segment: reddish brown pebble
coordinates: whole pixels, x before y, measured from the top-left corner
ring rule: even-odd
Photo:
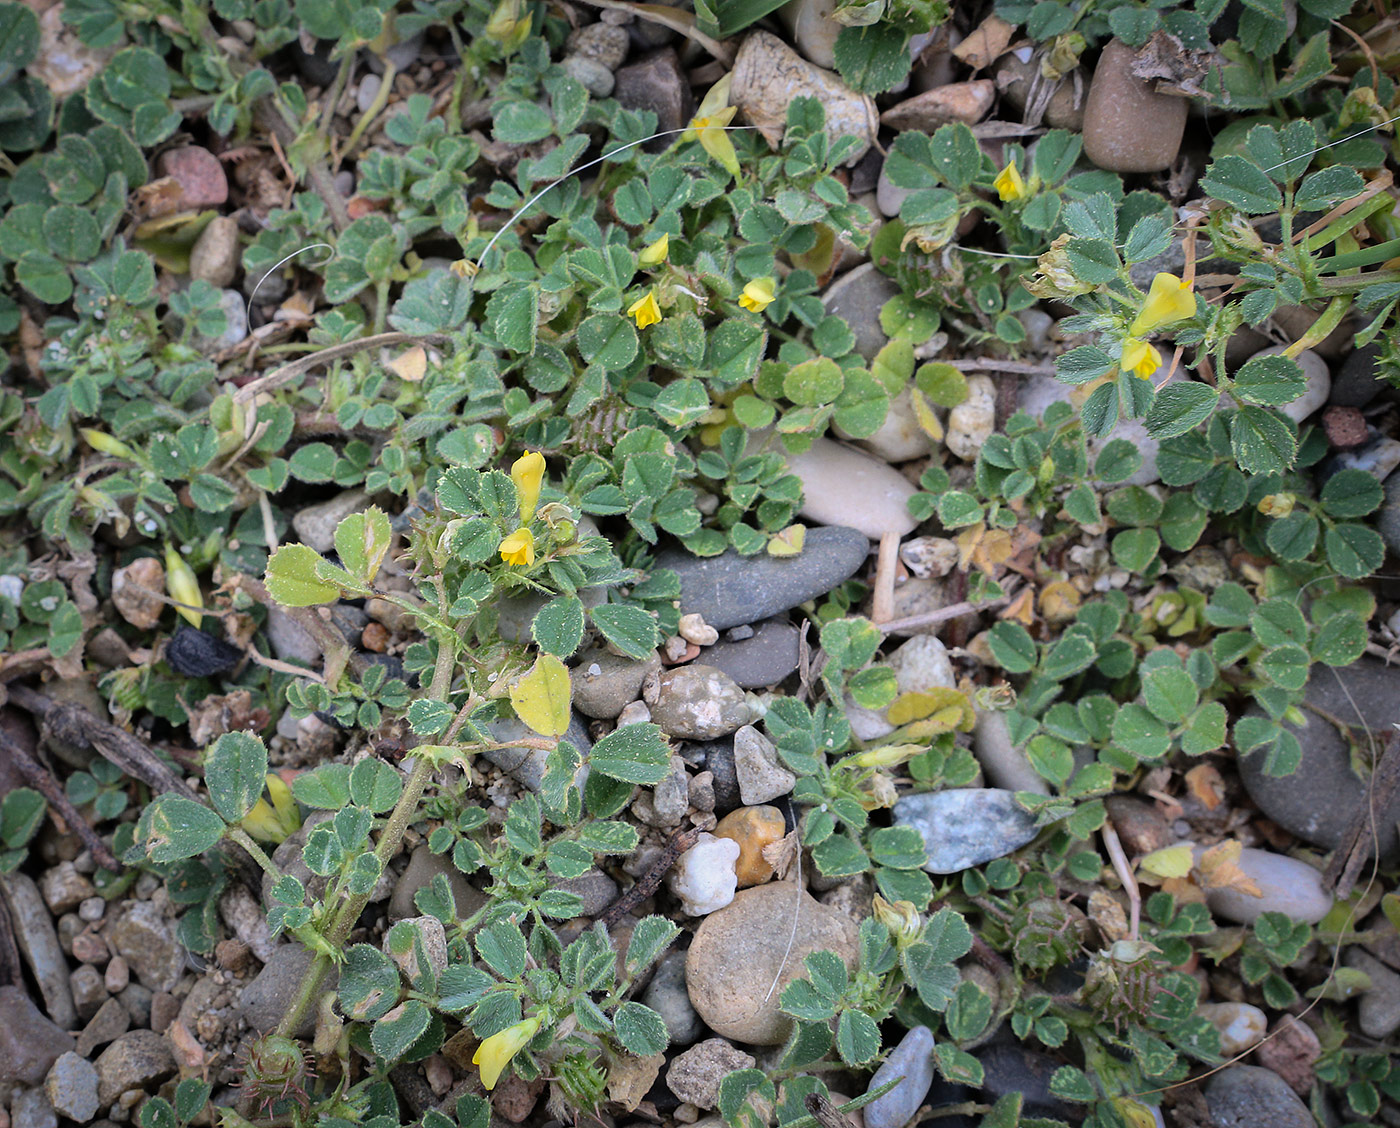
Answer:
[[[218,943],[215,948],[215,960],[221,968],[236,973],[240,973],[247,969],[251,952],[249,945],[243,941],[235,938],[229,938]]]
[[[1307,1096],[1314,1084],[1314,1064],[1322,1052],[1319,1039],[1312,1029],[1291,1015],[1283,1015],[1266,1038],[1254,1050],[1257,1063],[1281,1076],[1298,1095]]]
[[[1116,39],[1104,47],[1096,68],[1085,107],[1083,132],[1084,154],[1099,167],[1114,172],[1150,172],[1168,169],[1176,158],[1183,137],[1188,107],[1186,98],[1157,93],[1152,83],[1136,78],[1131,71],[1135,50]]]
[[[1108,814],[1126,852],[1131,856],[1142,856],[1171,845],[1172,836],[1166,819],[1153,804],[1127,795],[1116,795],[1108,798],[1105,803]]]
[[[1322,425],[1329,444],[1336,450],[1349,450],[1362,446],[1368,438],[1368,426],[1361,410],[1355,407],[1337,406],[1330,406],[1322,414]]]
[[[371,622],[364,628],[361,638],[362,644],[367,650],[378,653],[383,653],[387,648],[390,636],[388,631],[381,623]]]
[[[206,149],[195,145],[166,151],[157,160],[158,175],[172,177],[181,187],[181,207],[187,209],[200,209],[224,204],[228,197],[228,181],[220,161]]]
[[[512,1072],[502,1078],[492,1094],[491,1103],[493,1112],[510,1123],[521,1123],[529,1116],[545,1086],[543,1077],[530,1082],[524,1081]]]

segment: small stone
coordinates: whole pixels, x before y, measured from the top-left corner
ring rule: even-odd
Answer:
[[[994,70],[994,80],[1006,103],[1018,111],[1025,109],[1033,86],[1045,81],[1041,76],[1039,63],[1031,57],[1031,52],[1027,47],[1024,61],[1020,50],[1008,52],[997,61]],[[1078,68],[1056,83],[1054,91],[1044,106],[1042,122],[1053,128],[1063,128],[1077,133],[1082,132],[1084,120],[1084,99],[1087,87],[1082,68]]]
[[[94,923],[101,920],[105,914],[106,906],[106,901],[99,896],[92,896],[81,902],[78,907],[78,917],[85,922]]]
[[[1400,554],[1400,474],[1393,474],[1384,482],[1385,492],[1381,509],[1377,518],[1376,529],[1392,553]]]
[[[1390,386],[1384,377],[1380,365],[1380,345],[1376,341],[1350,353],[1342,363],[1333,382],[1329,401],[1335,405],[1362,408],[1367,406]]]
[[[457,916],[462,920],[470,917],[487,902],[486,896],[469,883],[466,877],[453,864],[449,854],[434,854],[426,844],[416,847],[410,856],[409,862],[396,882],[388,904],[388,917],[391,922],[419,915],[414,900],[418,891],[429,886],[439,874],[445,875],[452,891]]]
[[[112,601],[118,611],[128,623],[141,630],[151,630],[157,626],[164,608],[159,596],[165,590],[165,571],[160,561],[153,557],[144,557],[116,570],[112,576]]]
[[[188,677],[209,677],[231,670],[244,656],[238,648],[203,631],[182,622],[175,634],[165,645],[164,658],[174,671]]]
[[[232,289],[220,290],[219,306],[225,316],[225,330],[219,337],[213,338],[197,337],[197,341],[211,342],[215,347],[223,349],[234,347],[247,338],[249,332],[248,313],[243,295],[239,291]]]
[[[711,775],[711,787],[714,797],[714,813],[722,815],[740,806],[742,802],[735,765],[733,743],[732,738],[695,746],[689,754],[690,762],[702,764]]]
[[[1188,99],[1157,93],[1152,83],[1137,78],[1130,72],[1136,52],[1116,38],[1104,47],[1094,73],[1084,112],[1083,138],[1085,155],[1101,168],[1116,172],[1154,172],[1170,168],[1180,148],[1188,111]]]
[[[1279,1075],[1299,1096],[1306,1096],[1312,1089],[1315,1081],[1314,1064],[1321,1055],[1320,1041],[1311,1028],[1291,1015],[1284,1015],[1276,1023],[1269,1035],[1255,1050],[1255,1060],[1262,1066]]]
[[[678,550],[665,550],[657,556],[656,567],[675,571],[681,582],[681,612],[701,614],[706,622],[721,630],[771,617],[830,591],[859,570],[870,551],[867,537],[853,528],[813,528],[808,530],[802,552],[790,557],[741,556],[734,549],[713,557],[697,557]]]
[[[629,43],[626,31],[619,27],[601,22],[583,26],[571,32],[567,40],[567,48],[573,55],[593,59],[611,72],[615,71],[621,66],[627,55]]]
[[[880,312],[888,301],[901,293],[899,286],[892,278],[880,272],[874,263],[864,263],[847,272],[826,288],[821,298],[827,313],[844,319],[856,337],[856,351],[869,363],[889,341],[879,321]]]
[[[1196,1016],[1207,1020],[1218,1031],[1221,1054],[1226,1057],[1233,1057],[1253,1047],[1265,1036],[1268,1022],[1267,1017],[1259,1008],[1243,1002],[1205,1003],[1197,1007]]]
[[[167,919],[154,901],[129,902],[108,927],[107,938],[114,951],[124,958],[138,980],[153,991],[170,991],[178,983],[185,969],[185,951],[176,938],[173,922]]]
[[[242,944],[261,962],[266,962],[277,946],[267,922],[266,915],[258,900],[240,883],[232,883],[219,900],[219,916],[237,939],[233,942]]]
[[[700,646],[708,646],[717,643],[719,635],[717,629],[706,623],[700,614],[692,612],[681,616],[678,625],[678,634],[687,641]]]
[[[884,664],[894,673],[899,694],[915,693],[937,688],[956,688],[957,679],[943,643],[933,635],[916,635],[891,652]],[[895,727],[887,719],[883,711],[870,710],[859,705],[848,693],[845,705],[848,719],[856,735],[863,740],[877,740],[893,732]]]
[[[652,112],[657,115],[657,131],[681,129],[691,117],[694,106],[689,87],[675,51],[669,47],[654,52],[636,63],[617,69],[614,96],[618,103],[626,109]]]
[[[685,762],[680,756],[672,754],[669,759],[670,771],[666,778],[654,786],[652,798],[653,825],[666,828],[678,826],[684,817],[689,806],[689,784]]]
[[[752,725],[745,725],[734,733],[734,764],[742,801],[747,806],[766,803],[770,800],[790,793],[796,783],[796,776],[781,764],[776,747]]]
[[[39,21],[40,33],[38,57],[29,62],[26,68],[27,74],[44,85],[55,100],[60,101],[70,95],[82,91],[103,68],[117,49],[117,44],[95,50],[83,43],[75,27],[63,21],[63,4],[57,3],[41,12]],[[44,5],[33,5],[37,13]]]
[[[689,801],[691,806],[700,812],[713,813],[715,802],[713,772],[705,771],[689,778]]]
[[[176,1071],[176,1064],[168,1043],[164,1037],[150,1030],[132,1030],[118,1038],[94,1062],[98,1078],[98,1101],[101,1106],[109,1105],[122,1094],[133,1089],[153,1090],[153,1083],[161,1081]]]
[[[241,254],[237,220],[227,216],[217,216],[209,222],[199,236],[190,252],[190,276],[192,280],[203,280],[222,290],[232,284],[238,272]]]
[[[791,882],[771,883],[737,893],[732,904],[707,916],[700,926],[687,953],[686,972],[689,999],[704,1022],[721,1037],[764,1047],[783,1043],[791,1028],[791,1020],[779,1011],[779,999],[788,982],[805,975],[804,956],[816,950],[831,950],[853,969],[858,961],[859,945],[856,924],[818,902]]]
[[[56,916],[73,910],[83,901],[94,896],[95,888],[87,877],[77,871],[72,862],[66,861],[46,871],[41,877],[38,886],[45,903]]]
[[[221,163],[215,155],[206,149],[195,145],[165,151],[157,160],[157,175],[172,177],[181,187],[181,209],[200,210],[225,204],[228,197],[228,181]]]
[[[296,995],[298,986],[314,957],[312,952],[299,943],[289,943],[279,947],[255,979],[242,989],[238,1010],[249,1027],[261,1033],[274,1031]],[[294,1037],[308,1037],[314,1031],[315,1013],[309,1010],[297,1028],[291,1032]],[[339,974],[333,966],[321,983],[321,991],[333,990]]]
[[[934,1036],[928,1027],[920,1025],[909,1030],[871,1077],[867,1087],[867,1093],[901,1077],[893,1089],[870,1102],[863,1110],[865,1128],[905,1128],[924,1101],[934,1079]]]
[[[912,130],[933,133],[942,125],[953,123],[975,124],[983,119],[989,111],[995,99],[995,83],[987,79],[976,79],[971,81],[952,83],[928,91],[894,105],[881,115],[882,125],[897,132]]]
[[[616,881],[594,866],[578,877],[564,879],[558,878],[551,881],[551,888],[579,896],[583,903],[578,915],[592,918],[599,916],[618,896],[619,888]]]
[[[678,634],[667,639],[662,649],[662,661],[668,665],[675,665],[683,663],[697,656],[700,649],[698,645],[690,643]]]
[[[70,988],[67,962],[50,914],[35,883],[21,872],[0,875],[9,906],[16,939],[33,973],[49,1016],[60,1027],[71,1029],[79,1024]]]
[[[996,388],[990,376],[975,374],[966,378],[968,397],[949,411],[945,443],[952,454],[965,461],[975,461],[978,455],[995,428]]]
[[[1237,863],[1243,874],[1257,885],[1261,893],[1258,897],[1230,888],[1207,890],[1207,905],[1214,914],[1234,923],[1251,924],[1264,912],[1280,912],[1295,921],[1311,924],[1319,922],[1333,907],[1333,897],[1324,890],[1320,873],[1305,863],[1289,857],[1245,846]],[[1198,857],[1204,850],[1197,846]]]
[[[900,463],[927,456],[933,448],[932,439],[921,426],[913,404],[910,389],[905,388],[892,398],[884,421],[874,434],[858,440],[859,446],[887,462]],[[844,438],[851,438],[839,426],[835,429]]]
[[[888,465],[854,448],[846,447],[825,438],[817,438],[806,452],[788,455],[788,469],[801,480],[803,491],[802,515],[824,524],[855,528],[874,541],[888,532],[903,537],[914,530],[917,522],[908,512],[907,502],[917,491],[913,483]]]
[[[719,839],[707,833],[700,833],[695,845],[680,856],[667,879],[670,889],[682,901],[682,911],[691,916],[705,916],[729,905],[733,901],[737,882],[735,868],[740,852],[739,844],[729,839]]]
[[[833,69],[835,65],[835,41],[844,25],[832,17],[838,0],[792,0],[779,9],[779,16],[791,34],[793,43],[802,56],[818,67]]]
[[[1167,820],[1153,804],[1129,795],[1107,796],[1104,805],[1123,846],[1130,856],[1143,856],[1171,845],[1173,838]]]
[[[73,1037],[43,1015],[22,988],[6,985],[0,987],[0,1092],[6,1091],[14,1083],[39,1085],[56,1060],[74,1047]]]
[[[596,98],[606,98],[614,92],[616,81],[614,74],[604,64],[593,58],[577,54],[572,54],[563,59],[561,65],[566,74],[573,78]]]
[[[154,993],[151,1000],[150,1021],[150,1029],[158,1033],[164,1033],[179,1016],[181,1005],[180,1000],[169,992],[161,991]]]
[[[750,710],[742,690],[722,671],[703,664],[694,664],[667,670],[643,687],[643,698],[649,706],[653,719],[668,736],[693,740],[713,740],[732,733],[749,720]]]
[[[776,618],[760,623],[756,631],[749,627],[747,637],[735,641],[731,637],[736,629],[726,632],[726,638],[705,650],[702,657],[705,663],[725,672],[742,688],[755,689],[776,685],[797,670],[800,658],[800,631],[790,623]]]
[[[343,519],[351,514],[363,511],[368,506],[369,496],[362,490],[346,490],[329,500],[304,508],[293,517],[293,528],[301,542],[322,553],[333,551],[335,530]]]
[[[786,832],[785,818],[777,807],[765,806],[747,806],[732,812],[719,821],[714,831],[714,837],[733,840],[739,844],[740,852],[734,867],[738,886],[744,888],[762,884],[774,877],[774,868],[763,855],[763,848],[781,842]]]
[[[1274,1128],[1315,1128],[1316,1123],[1309,1109],[1281,1077],[1267,1069],[1248,1065],[1233,1065],[1211,1076],[1205,1087],[1206,1102],[1216,1128],[1260,1128],[1264,1125]]]
[[[1044,795],[1050,795],[1049,786],[1032,765],[1023,748],[1013,744],[1004,712],[978,709],[973,732],[973,752],[982,768],[987,781],[996,787],[1013,792],[1028,791]]]
[[[108,992],[112,994],[117,994],[127,986],[130,980],[129,967],[126,960],[119,956],[114,958],[109,962],[104,974],[104,984]]]
[[[138,983],[130,983],[126,989],[119,993],[119,999],[127,1013],[132,1024],[138,1027],[149,1027],[154,992]]]
[[[110,953],[106,943],[100,935],[86,930],[77,934],[73,939],[72,953],[75,959],[95,965],[101,965],[106,963],[110,957]]]
[[[1333,405],[1326,408],[1322,415],[1321,423],[1329,445],[1335,450],[1353,450],[1364,445],[1369,437],[1369,428],[1360,408]]]
[[[1325,461],[1318,469],[1318,484],[1322,485],[1334,473],[1344,469],[1357,469],[1370,474],[1381,482],[1385,482],[1400,465],[1400,441],[1387,436],[1377,435],[1370,437],[1374,431],[1368,425],[1367,430],[1368,439],[1357,449],[1341,451]],[[1332,408],[1337,411],[1353,410]]]
[[[56,1113],[43,1089],[19,1090],[13,1101],[10,1114],[12,1128],[57,1128],[57,1118]]]
[[[1057,1097],[1051,1092],[1051,1079],[1062,1064],[1060,1060],[1013,1042],[984,1046],[975,1055],[982,1065],[984,1074],[983,1093],[990,1097],[989,1105],[1012,1091],[1022,1096],[1022,1116],[1078,1121],[1082,1108]]]
[[[616,727],[621,728],[630,725],[647,723],[651,721],[650,711],[644,701],[634,701],[625,706],[616,719]]]
[[[685,970],[686,954],[682,952],[670,952],[658,963],[641,1001],[661,1016],[673,1045],[690,1045],[700,1036],[703,1026],[687,995]]]
[[[312,635],[295,620],[287,610],[279,606],[269,608],[265,627],[268,643],[277,659],[287,662],[295,662],[308,667],[313,667],[320,661],[322,653],[320,645]]]
[[[718,1100],[720,1084],[728,1074],[755,1067],[756,1061],[754,1057],[737,1049],[723,1038],[710,1038],[693,1046],[672,1060],[666,1075],[666,1084],[672,1093],[683,1101],[706,1111],[714,1108]]]
[[[614,654],[603,647],[594,647],[583,651],[571,672],[572,703],[579,712],[590,718],[615,719],[626,705],[636,700],[647,677],[660,671],[660,659],[654,654],[642,661]]]
[[[76,1053],[64,1053],[54,1064],[45,1081],[45,1092],[54,1110],[64,1116],[79,1123],[86,1123],[95,1117],[99,1107],[98,1094],[98,1072],[92,1064]]]
[[[98,969],[88,964],[82,964],[69,974],[70,989],[79,1022],[84,1023],[93,1017],[101,1006],[110,996],[105,987],[103,975]]]
[[[1360,998],[1358,1009],[1359,1024],[1363,1035],[1382,1042],[1400,1027],[1400,975],[1366,952],[1353,947],[1348,950],[1346,960],[1348,966],[1361,971],[1370,978],[1370,986]]]
[[[364,76],[356,88],[356,106],[361,114],[367,113],[373,104],[378,94],[382,84],[382,76],[372,73]]]
[[[882,164],[876,186],[876,206],[880,213],[887,218],[896,218],[905,200],[914,190],[896,186],[889,178],[887,168]]]
[[[923,868],[929,873],[955,873],[1011,853],[1034,839],[1037,833],[1034,818],[1017,806],[1012,792],[993,788],[964,788],[904,796],[894,806],[896,824],[914,826],[923,835],[929,857]]]

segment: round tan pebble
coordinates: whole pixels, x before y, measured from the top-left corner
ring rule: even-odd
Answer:
[[[763,848],[781,840],[787,832],[784,817],[779,808],[769,805],[739,808],[727,815],[717,823],[713,834],[719,838],[729,838],[740,845],[740,854],[735,869],[739,888],[764,884],[774,876],[774,869],[763,856]]]
[[[1116,39],[1104,47],[1094,75],[1084,112],[1083,138],[1085,155],[1100,168],[1122,173],[1165,171],[1177,157],[1184,133],[1188,107],[1186,98],[1156,93],[1153,84],[1133,76],[1131,69],[1135,54],[1132,48]]]
[[[381,624],[377,622],[370,622],[362,631],[361,642],[367,650],[378,653],[383,653],[387,648],[390,636],[388,630]]]

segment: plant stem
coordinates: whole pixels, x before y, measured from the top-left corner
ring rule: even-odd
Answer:
[[[282,873],[261,848],[242,827],[232,826],[229,831],[229,838],[243,848],[263,870],[275,880],[280,879]]]
[[[394,63],[386,59],[384,73],[375,96],[370,105],[357,121],[342,151],[342,157],[352,156],[368,127],[383,110],[387,104],[392,90],[393,81],[398,72]]]

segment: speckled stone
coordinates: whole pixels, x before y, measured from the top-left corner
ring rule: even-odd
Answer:
[[[1017,806],[1012,792],[991,788],[965,788],[905,796],[895,804],[894,813],[896,824],[914,826],[923,835],[929,857],[923,868],[929,873],[954,873],[1008,854],[1033,840],[1037,833],[1034,817]]]
[[[741,689],[722,671],[706,665],[692,664],[667,670],[643,688],[643,698],[650,709],[653,721],[669,736],[684,739],[709,741],[732,733],[750,720],[750,711]]]

